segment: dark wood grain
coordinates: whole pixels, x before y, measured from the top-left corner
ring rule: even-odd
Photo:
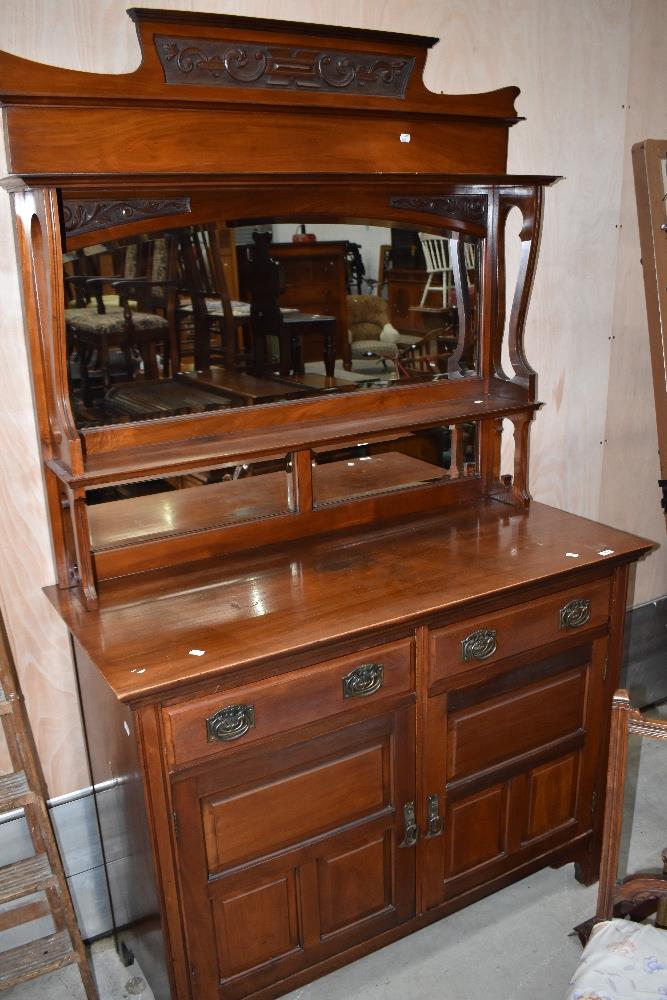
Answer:
[[[257,554],[235,556],[222,571],[220,564],[147,574],[146,585],[134,578],[110,582],[100,589],[100,610],[86,613],[75,592],[49,588],[48,595],[121,700],[131,700],[162,691],[179,682],[205,679],[292,650],[318,646],[380,627],[387,621],[386,601],[392,599],[391,622],[407,622],[413,617],[452,611],[491,596],[511,602],[516,591],[549,578],[562,580],[564,589],[574,585],[578,569],[597,567],[603,575],[606,567],[634,559],[651,545],[630,535],[536,503],[527,511],[516,511],[488,502],[400,525],[320,540]],[[204,657],[189,656],[192,647],[206,650]],[[576,560],[565,553],[578,552]],[[599,555],[610,548],[613,555]]]

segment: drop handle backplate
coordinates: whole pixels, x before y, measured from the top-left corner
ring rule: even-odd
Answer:
[[[419,827],[416,821],[415,803],[413,801],[405,804],[403,808],[404,822],[404,838],[398,847],[405,848],[412,847],[417,843],[419,836]]]
[[[583,598],[579,598],[570,601],[561,608],[559,614],[559,627],[562,629],[576,628],[585,624],[590,620],[591,612],[591,600]]]
[[[439,796],[436,794],[427,795],[427,828],[426,837],[431,838],[440,835],[443,831],[443,820],[440,815],[439,806]]]
[[[227,742],[239,739],[255,726],[255,715],[254,704],[233,704],[224,707],[206,719],[206,729],[208,742],[222,741]]]
[[[384,678],[384,665],[380,663],[365,663],[355,668],[342,678],[343,695],[345,699],[370,696],[379,690],[383,686]]]
[[[470,662],[476,660],[483,660],[489,657],[495,653],[497,648],[497,633],[495,629],[477,629],[461,641],[461,658],[462,662]]]

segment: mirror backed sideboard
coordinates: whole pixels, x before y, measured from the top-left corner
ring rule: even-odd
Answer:
[[[114,783],[117,809],[99,816],[117,938],[136,955],[159,999],[274,998],[547,865],[573,863],[586,884],[597,879],[611,693],[617,688],[629,567],[652,543],[530,500],[529,428],[541,404],[522,340],[539,244],[544,189],[558,178],[506,174],[508,131],[516,122],[516,87],[478,95],[435,95],[421,79],[432,38],[238,17],[133,9],[144,61],[132,75],[110,76],[57,69],[0,52],[0,79],[25,316],[57,579],[45,592],[71,632],[93,781]],[[517,287],[507,294],[505,225],[511,212],[521,215]],[[113,851],[120,824],[133,847],[121,866]]]

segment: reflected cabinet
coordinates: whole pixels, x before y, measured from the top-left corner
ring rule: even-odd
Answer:
[[[629,565],[650,549],[650,542],[530,501],[529,427],[541,404],[522,342],[539,241],[544,190],[558,178],[506,175],[508,131],[517,121],[514,87],[477,95],[437,96],[421,79],[433,38],[228,16],[132,9],[143,57],[139,70],[119,77],[57,69],[0,52],[0,81],[28,343],[56,574],[47,595],[72,634],[93,784],[114,793],[98,807],[116,935],[126,955],[136,954],[158,1000],[278,997],[544,866],[571,863],[585,884],[597,878],[610,701],[618,680]],[[517,274],[505,272],[505,228],[510,212],[521,215]]]

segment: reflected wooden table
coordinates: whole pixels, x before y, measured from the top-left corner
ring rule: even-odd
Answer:
[[[323,337],[323,358],[326,375],[330,378],[334,377],[336,354],[335,350],[336,320],[334,316],[296,312],[283,313],[280,339],[280,375],[286,375],[291,370],[298,374],[304,374],[305,369],[303,359],[302,341],[304,337],[319,336]]]
[[[274,333],[279,343],[279,371],[282,376],[289,375],[292,371],[296,374],[304,374],[302,342],[305,337],[318,336],[322,337],[323,359],[326,375],[330,378],[334,377],[336,354],[336,317],[323,314],[304,313],[296,309],[281,307],[280,311],[282,319]],[[251,306],[247,303],[234,300],[230,303],[234,320],[245,331],[249,331],[253,341],[252,349],[255,361],[255,375],[262,377],[267,369],[265,336],[272,336],[272,330],[268,328],[259,332],[252,329]],[[217,299],[207,301],[208,315],[222,317],[223,313],[222,301]],[[185,305],[181,311],[191,311],[191,306]]]

